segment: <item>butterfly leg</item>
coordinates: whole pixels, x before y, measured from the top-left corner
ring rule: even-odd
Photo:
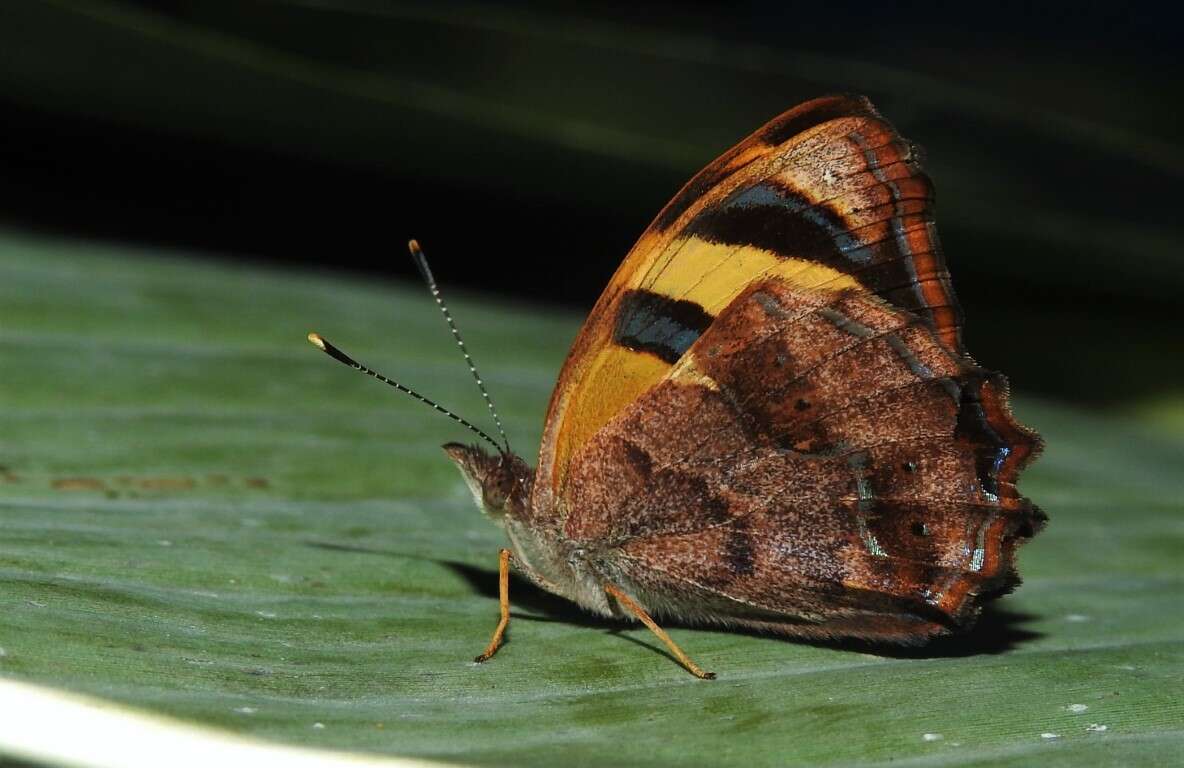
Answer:
[[[604,591],[639,620],[658,637],[685,668],[700,679],[715,679],[715,673],[705,671],[692,661],[663,629],[655,622],[641,606],[613,584],[604,584]]]
[[[509,568],[511,553],[510,549],[502,548],[499,552],[499,597],[500,619],[486,650],[474,659],[478,663],[485,662],[494,655],[503,643],[505,633],[508,626],[510,615],[509,590]]]

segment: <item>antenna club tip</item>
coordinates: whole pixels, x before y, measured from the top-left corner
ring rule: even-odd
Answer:
[[[325,342],[319,334],[315,332],[311,332],[306,336],[309,342],[321,350],[325,350]]]
[[[420,246],[416,239],[409,239],[408,246],[410,253],[415,254],[422,252]]]

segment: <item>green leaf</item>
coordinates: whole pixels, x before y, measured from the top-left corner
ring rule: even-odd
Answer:
[[[303,340],[313,328],[368,363],[485,424],[483,406],[426,292],[418,288],[241,267],[0,233],[0,649],[0,674],[290,744],[434,758],[470,764],[788,765],[1167,765],[1184,751],[1184,631],[1180,619],[1184,442],[1174,433],[1020,398],[1017,413],[1047,436],[1049,449],[1025,479],[1025,491],[1050,513],[1051,525],[1020,556],[1026,583],[967,637],[908,652],[814,646],[767,637],[675,627],[673,637],[720,679],[701,683],[670,661],[644,628],[597,621],[516,581],[511,641],[489,664],[473,665],[496,620],[496,529],[481,518],[439,445],[468,435],[441,416],[325,359]],[[545,403],[579,317],[459,295],[452,307],[520,451],[537,444]],[[435,265],[447,287],[449,264]]]

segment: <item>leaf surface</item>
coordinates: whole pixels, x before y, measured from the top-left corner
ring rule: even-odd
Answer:
[[[467,435],[438,415],[332,363],[303,340],[312,328],[361,359],[484,424],[483,406],[426,292],[415,287],[209,263],[2,232],[0,253],[0,673],[284,743],[439,759],[475,765],[907,765],[1169,765],[1184,749],[1184,630],[1180,617],[1184,443],[1170,433],[1019,397],[1018,415],[1044,432],[1049,450],[1025,477],[1024,491],[1050,513],[1051,525],[1020,554],[1025,583],[967,637],[912,652],[805,645],[767,637],[683,628],[671,633],[718,681],[697,682],[670,661],[643,628],[601,622],[516,581],[511,641],[488,665],[471,664],[496,622],[496,556],[501,534],[482,518],[438,445]],[[532,454],[554,378],[579,317],[460,295],[452,307],[519,451]],[[450,266],[438,256],[435,270],[446,283]]]

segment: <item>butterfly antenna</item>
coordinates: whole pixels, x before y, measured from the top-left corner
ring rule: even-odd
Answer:
[[[308,333],[308,341],[334,359],[346,365],[372,377],[429,406],[467,428],[492,445],[501,453],[502,449],[494,439],[485,432],[465,419],[415,391],[361,364],[316,333]]]
[[[504,453],[510,453],[510,445],[497,411],[468,351],[449,311],[441,295],[437,284],[424,255],[417,241],[413,239],[408,242],[409,250],[438,307],[441,311],[456,342],[491,414],[498,431],[505,445]]]

